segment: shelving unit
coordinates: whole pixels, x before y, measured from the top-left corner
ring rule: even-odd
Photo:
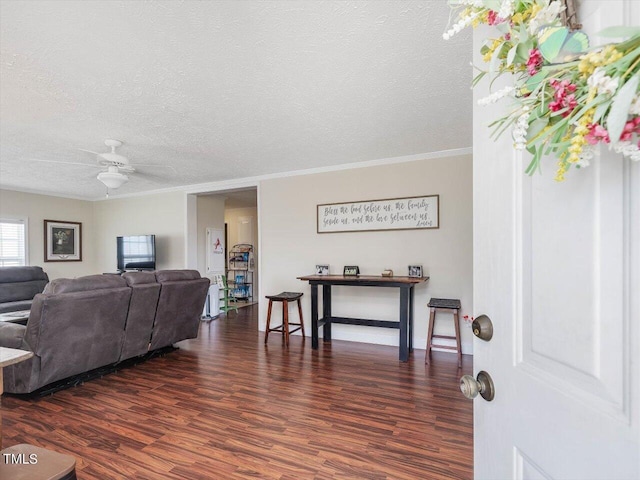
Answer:
[[[229,255],[227,273],[227,280],[228,284],[231,289],[230,293],[232,297],[239,301],[246,301],[248,302],[253,300],[253,276],[254,266],[253,245],[247,244],[235,244],[229,251]]]

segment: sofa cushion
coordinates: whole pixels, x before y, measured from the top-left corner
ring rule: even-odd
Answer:
[[[27,326],[9,322],[0,322],[0,347],[18,349],[21,347],[26,328]]]
[[[0,283],[29,282],[27,281],[41,280],[48,281],[48,277],[41,267],[37,266],[22,266],[18,267],[0,267]]]
[[[88,291],[106,289],[127,287],[127,281],[119,275],[91,275],[72,279],[59,278],[54,280],[48,284],[43,293],[48,294],[56,294]]]
[[[32,304],[32,300],[20,300],[22,301],[7,302],[0,304],[0,313],[4,313],[25,310],[30,310]]]
[[[131,285],[131,297],[125,329],[125,335],[121,354],[120,361],[136,356],[142,355],[148,352],[151,334],[161,288],[161,284],[154,281],[153,283],[138,283]],[[146,281],[152,277],[155,279],[154,274],[144,273],[144,278],[134,274],[139,272],[133,273],[139,280]],[[127,277],[127,281],[131,280]]]
[[[46,284],[46,282],[42,280],[32,280],[32,281],[0,283],[0,303],[27,300],[32,300],[35,295],[42,292]]]
[[[156,280],[161,283],[165,282],[187,280],[193,280],[201,278],[200,273],[196,270],[160,270],[155,272]]]
[[[125,272],[122,276],[126,281],[129,286],[143,284],[153,284],[157,283],[156,277],[154,272]]]
[[[38,375],[36,388],[58,380],[116,362],[120,354],[131,293],[131,289],[122,278],[114,276],[115,280],[124,285],[120,288],[95,288],[89,291],[77,291],[58,294],[39,294],[35,298],[23,340],[40,360],[42,368]],[[92,284],[97,279],[89,279]]]
[[[197,337],[202,312],[210,283],[208,278],[195,278],[161,282],[161,289],[152,332],[150,349],[152,350],[164,347],[185,339]],[[195,275],[199,277],[199,273],[195,270]],[[158,271],[156,277],[161,277]]]

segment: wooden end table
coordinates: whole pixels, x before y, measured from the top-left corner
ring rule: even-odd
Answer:
[[[0,314],[0,322],[6,322],[13,323],[26,324],[30,314],[30,310],[22,310],[20,311],[6,312]]]
[[[1,396],[3,393],[3,367],[26,360],[33,356],[33,352],[5,347],[0,347],[0,449],[2,449],[2,424],[1,401]]]
[[[5,479],[56,480],[73,480],[77,478],[75,473],[76,461],[74,457],[62,454],[29,444],[20,444],[0,451],[0,478]],[[2,446],[2,431],[1,398],[3,391],[3,367],[23,361],[33,356],[32,352],[23,350],[0,347],[0,450]],[[16,458],[22,460],[16,463],[6,460]],[[25,464],[22,459],[29,459]],[[30,463],[32,459],[37,461]]]

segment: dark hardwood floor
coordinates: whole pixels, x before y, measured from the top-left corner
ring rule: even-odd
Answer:
[[[179,343],[180,350],[44,398],[26,400],[10,396],[3,396],[4,446],[27,442],[76,456],[78,479],[211,479],[244,478],[287,479],[472,479],[472,402],[463,398],[458,389],[458,379],[463,373],[471,373],[471,357],[464,356],[462,373],[457,369],[455,353],[435,353],[432,366],[424,366],[424,350],[416,350],[408,363],[399,363],[397,348],[333,340],[313,352],[310,339],[293,336],[288,350],[284,349],[279,335],[272,333],[266,346],[257,331],[257,305],[203,324],[198,339]]]

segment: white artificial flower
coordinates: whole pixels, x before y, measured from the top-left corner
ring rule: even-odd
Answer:
[[[499,10],[497,16],[502,19],[508,19],[514,14],[515,8],[514,4],[514,0],[503,0]]]
[[[585,146],[579,156],[579,159],[576,165],[581,168],[587,168],[590,164],[590,160],[596,155],[592,146]]]
[[[616,152],[621,154],[626,157],[628,157],[633,161],[640,161],[640,150],[637,145],[633,144],[628,141],[622,141],[624,142],[619,142],[615,145],[613,147]]]
[[[598,94],[613,94],[617,90],[619,83],[619,77],[613,78],[606,75],[604,69],[597,67],[587,81],[588,86],[592,89],[595,89]]]
[[[610,77],[605,77],[605,78],[598,89],[598,93],[604,93],[611,94],[615,93],[618,88],[619,82],[619,77],[612,78]]]
[[[554,23],[565,8],[560,1],[552,1],[548,6],[544,7],[529,21],[528,30],[530,34],[535,35],[538,31],[540,27]]]
[[[587,83],[589,87],[593,89],[597,89],[598,85],[601,80],[605,75],[605,71],[602,68],[598,67],[593,71],[592,75],[588,78]]]
[[[512,134],[514,141],[514,148],[517,150],[523,150],[526,148],[527,140],[528,120],[530,115],[529,111],[530,109],[527,105],[523,109],[523,113],[519,116],[515,124]]]
[[[474,19],[478,16],[480,12],[477,12],[462,18],[451,27],[448,31],[443,34],[443,39],[446,40],[450,39],[453,36],[461,31],[466,27],[470,25]]]
[[[508,86],[496,92],[495,92],[488,96],[478,100],[478,105],[488,105],[496,102],[502,98],[510,94],[516,90],[512,87]]]

